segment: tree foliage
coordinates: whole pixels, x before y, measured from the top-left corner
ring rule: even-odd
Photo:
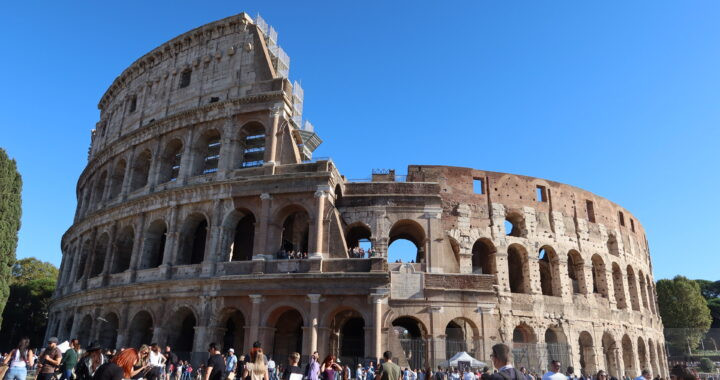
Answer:
[[[700,364],[699,366],[701,371],[704,372],[708,373],[716,371],[715,370],[715,365],[713,361],[711,359],[707,358],[703,358],[700,360]]]
[[[32,347],[42,346],[45,331],[47,324],[49,302],[55,289],[58,273],[58,269],[51,264],[34,258],[25,258],[17,261],[13,267],[12,273],[13,275],[7,307],[3,314],[3,322],[0,331],[0,350],[5,351],[17,342],[19,338],[26,336],[30,338]]]
[[[700,286],[701,293],[705,299],[709,300],[717,298],[720,298],[720,280],[716,281],[702,280],[695,280]]]
[[[677,276],[671,280],[661,280],[657,282],[657,290],[659,310],[664,325],[667,329],[666,340],[671,346],[681,349],[687,347],[694,350],[710,327],[712,319],[705,299],[701,293],[699,284],[682,276]]]
[[[4,149],[0,148],[0,314],[2,314],[7,302],[10,290],[11,272],[11,268],[15,261],[15,252],[17,245],[17,235],[20,227],[21,207],[21,197],[22,181],[14,160],[10,159]],[[3,321],[0,316],[0,323]]]

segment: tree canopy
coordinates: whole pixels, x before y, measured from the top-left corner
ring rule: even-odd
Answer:
[[[17,235],[20,228],[22,180],[14,160],[10,159],[4,149],[0,148],[0,314],[2,314],[9,296],[11,276],[11,268],[15,260],[15,252],[17,245]],[[1,316],[0,323],[2,322]]]
[[[681,276],[677,276],[671,280],[661,280],[657,282],[657,289],[659,310],[664,326],[668,329],[666,333],[666,341],[675,348],[680,349],[686,348],[695,349],[710,327],[712,320],[707,303],[701,292],[699,283]]]

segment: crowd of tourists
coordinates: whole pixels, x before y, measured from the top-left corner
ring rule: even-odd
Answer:
[[[355,247],[350,248],[349,253],[350,258],[372,258],[376,256],[376,252],[374,248],[370,247],[367,251],[364,248],[357,246]]]
[[[491,359],[494,368],[446,367],[420,369],[402,368],[393,362],[392,352],[386,351],[377,366],[371,361],[353,368],[339,361],[334,355],[328,355],[321,361],[317,351],[311,354],[307,363],[300,363],[301,355],[295,351],[279,363],[266,356],[260,343],[256,341],[248,352],[237,356],[231,347],[223,354],[220,347],[214,343],[208,345],[208,360],[195,369],[188,361],[179,359],[169,345],[162,349],[157,344],[143,345],[138,348],[125,348],[118,350],[105,350],[97,344],[91,344],[83,349],[77,338],[58,346],[58,339],[53,337],[47,343],[47,347],[40,352],[31,349],[29,339],[21,339],[15,349],[0,358],[0,380],[26,380],[29,370],[34,370],[37,380],[236,380],[477,380],[633,380],[626,376],[621,379],[609,376],[603,369],[591,376],[582,369],[578,375],[572,366],[563,371],[560,361],[552,360],[547,371],[542,375],[522,367],[515,369],[510,360],[510,348],[504,344],[497,344],[492,347]],[[680,364],[671,370],[671,380],[699,380],[698,374]],[[643,370],[641,375],[634,380],[654,380],[648,370]],[[656,375],[655,380],[661,379]]]
[[[276,258],[279,259],[307,259],[308,257],[308,253],[306,252],[297,251],[293,250],[286,250],[282,249],[276,253]]]

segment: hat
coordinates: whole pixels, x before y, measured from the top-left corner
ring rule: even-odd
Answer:
[[[227,351],[230,352],[234,353],[234,349],[232,348],[231,348]]]
[[[261,348],[261,342],[259,341],[255,341],[253,344],[253,348]]]
[[[59,341],[57,337],[52,337],[48,339],[48,343],[53,343],[57,344]]]
[[[85,350],[86,352],[90,352],[100,350],[103,348],[96,342],[91,342]]]

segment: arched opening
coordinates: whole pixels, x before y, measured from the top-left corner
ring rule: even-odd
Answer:
[[[632,377],[639,375],[634,367],[635,359],[631,340],[628,335],[624,335],[621,341],[622,347],[622,353],[624,366],[626,374]]]
[[[615,256],[619,256],[619,244],[616,235],[613,233],[609,233],[608,236],[607,246],[609,253],[615,255]]]
[[[558,257],[554,250],[548,246],[544,246],[539,249],[538,261],[542,294],[548,296],[561,296],[561,288],[559,279],[560,275],[559,272]]]
[[[193,351],[194,338],[195,334],[195,328],[197,324],[197,320],[192,310],[187,307],[180,307],[171,318],[168,322],[168,344],[172,347],[179,358],[190,360],[190,356]]]
[[[90,335],[92,328],[92,317],[89,315],[85,315],[81,321],[80,325],[77,331],[77,338],[82,346],[86,347],[90,342]]]
[[[168,144],[162,154],[159,171],[158,183],[164,183],[177,180],[179,176],[182,156],[183,144],[179,139],[173,139]]]
[[[129,269],[131,260],[134,242],[134,232],[132,226],[125,226],[120,232],[116,238],[115,243],[115,257],[111,272],[114,274],[123,272]]]
[[[623,373],[620,373],[618,363],[618,355],[619,349],[613,337],[609,333],[605,332],[602,338],[602,348],[605,359],[606,366],[608,371],[610,375],[618,379],[622,378]]]
[[[512,339],[512,349],[514,364],[517,368],[523,367],[530,368],[538,368],[541,360],[540,354],[537,350],[537,338],[532,328],[524,323],[522,323],[514,328]]]
[[[400,344],[403,352],[397,353],[393,352],[394,356],[398,357],[399,361],[397,364],[403,367],[409,366],[413,368],[424,368],[426,360],[426,345],[424,337],[426,334],[426,330],[419,321],[411,317],[401,317],[393,320],[390,339]]]
[[[178,258],[178,265],[197,264],[201,263],[204,259],[207,236],[208,224],[207,219],[201,214],[192,214],[185,222],[182,235],[182,245],[181,254]]]
[[[166,223],[161,218],[152,222],[146,231],[144,247],[144,251],[142,256],[141,269],[155,268],[160,266],[162,264],[165,250],[167,229]]]
[[[389,231],[388,262],[401,261],[408,262],[413,261],[417,263],[421,263],[425,261],[425,234],[424,230],[420,224],[412,220],[405,219],[396,222]]]
[[[151,315],[146,311],[140,311],[132,318],[128,332],[128,347],[139,347],[144,344],[148,344],[152,343],[153,333],[153,320]]]
[[[118,316],[114,313],[107,313],[104,317],[98,318],[99,328],[99,334],[98,341],[101,347],[109,349],[114,349],[116,345],[119,322]]]
[[[518,213],[509,213],[506,217],[504,225],[505,227],[505,232],[506,236],[521,237],[525,237],[527,233],[524,219],[522,215]]]
[[[131,178],[131,191],[134,191],[144,187],[147,185],[148,181],[149,172],[151,165],[152,156],[149,150],[145,150],[135,157],[132,163],[133,164]]]
[[[645,277],[642,271],[638,271],[639,286],[639,290],[642,301],[642,302],[644,309],[649,309],[647,296],[646,291],[646,284]]]
[[[243,315],[239,310],[235,310],[228,315],[224,325],[225,330],[223,337],[223,349],[228,350],[226,349],[232,348],[241,349],[237,352],[243,352],[245,320]]]
[[[583,370],[588,374],[596,372],[596,366],[593,341],[592,337],[588,331],[584,331],[580,333],[578,341],[580,352],[580,365]]]
[[[561,327],[556,325],[546,329],[545,333],[546,359],[541,361],[544,367],[548,367],[553,360],[559,361],[562,363],[571,363],[570,351],[566,336]]]
[[[654,314],[655,310],[655,299],[653,291],[653,284],[649,276],[649,275],[646,274],[646,281],[647,293],[649,310],[651,310]]]
[[[527,253],[523,247],[517,244],[512,244],[508,249],[508,264],[509,286],[512,293],[523,293],[530,294],[528,260]]]
[[[489,239],[481,238],[474,243],[472,249],[472,273],[479,274],[489,274],[491,275],[496,273],[496,266],[495,262],[496,248]]]
[[[100,176],[100,178],[96,181],[93,192],[93,198],[92,203],[88,209],[95,209],[99,207],[101,203],[104,199],[104,192],[108,174],[105,170]]]
[[[92,252],[91,247],[91,242],[87,239],[83,244],[79,254],[80,256],[78,266],[76,270],[76,281],[80,280],[86,275],[86,270],[87,262]]]
[[[330,338],[330,353],[340,358],[343,363],[355,366],[365,358],[365,323],[363,317],[356,311],[351,309],[347,309],[338,312],[334,315],[330,324],[331,335]]]
[[[612,263],[612,271],[613,283],[614,295],[618,309],[627,309],[627,303],[625,297],[623,282],[623,276],[620,268],[617,263]]]
[[[631,306],[633,310],[640,311],[640,305],[637,287],[637,282],[632,267],[628,265],[626,270],[627,272],[627,276]]]
[[[122,159],[116,163],[113,169],[112,175],[110,179],[110,184],[107,199],[112,200],[116,198],[120,195],[122,188],[123,183],[126,169],[126,161]]]
[[[604,297],[608,298],[608,289],[606,279],[606,270],[604,262],[599,255],[596,254],[592,256],[592,267],[593,289],[593,293],[599,294]]]
[[[103,233],[97,240],[95,245],[90,276],[91,278],[100,275],[103,271],[104,266],[106,258],[106,253],[108,248],[109,242],[109,237],[107,233]]]
[[[568,265],[568,276],[572,284],[573,294],[582,294],[586,292],[585,288],[584,271],[584,262],[579,252],[572,250],[568,254]]]
[[[74,317],[70,316],[65,322],[64,328],[63,335],[65,338],[70,339],[70,335],[72,334],[72,329],[74,321]]]
[[[296,309],[287,309],[279,316],[275,324],[275,331],[272,357],[279,359],[288,357],[291,352],[302,352],[303,326],[304,325],[302,315]]]
[[[251,260],[253,255],[255,228],[255,219],[253,213],[247,213],[236,223],[233,236],[233,242],[230,251],[230,261],[244,261]]]
[[[242,155],[239,167],[249,167],[262,166],[264,162],[265,148],[265,129],[262,124],[255,122],[251,122],[242,127],[240,138]]]
[[[652,339],[648,339],[648,343],[649,359],[650,359],[649,364],[650,368],[652,368],[652,374],[655,375],[659,375],[658,364],[657,358],[655,350],[655,346],[653,343]]]
[[[640,369],[648,369],[649,367],[645,344],[642,338],[638,336],[637,341],[637,350]]]
[[[361,258],[365,257],[366,252],[370,251],[372,247],[372,244],[370,240],[371,236],[371,231],[366,225],[360,223],[349,226],[346,236],[346,242],[348,246],[349,258]]]
[[[310,218],[307,212],[303,209],[299,209],[286,216],[283,222],[282,238],[281,249],[286,252],[297,252],[308,253],[309,229]]]
[[[448,360],[456,354],[460,352],[467,352],[472,356],[476,356],[477,350],[479,343],[476,339],[475,334],[475,326],[470,322],[463,318],[457,318],[447,323],[445,330],[445,359]]]
[[[194,149],[195,163],[193,173],[193,175],[199,175],[217,172],[220,157],[221,143],[221,134],[216,130],[211,130],[206,132],[196,141]]]

